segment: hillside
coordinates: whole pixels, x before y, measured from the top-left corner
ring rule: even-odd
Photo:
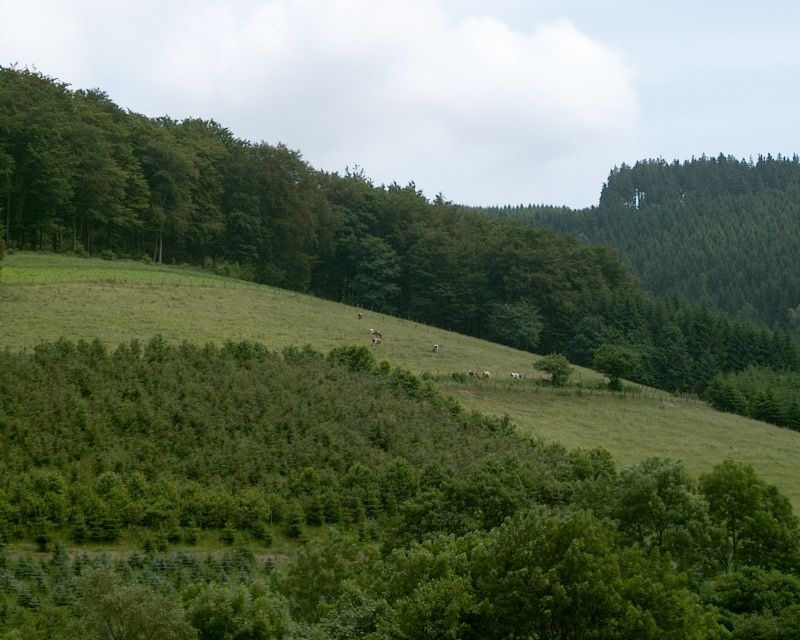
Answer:
[[[380,329],[385,338],[376,355],[397,366],[432,374],[440,388],[457,396],[465,406],[496,415],[508,414],[520,429],[569,446],[604,447],[623,465],[654,455],[682,458],[693,473],[703,472],[727,457],[751,463],[764,477],[778,485],[800,508],[800,472],[795,463],[800,451],[800,434],[713,410],[702,403],[682,401],[652,390],[624,397],[599,393],[591,389],[556,391],[530,383],[538,374],[531,366],[538,356],[465,336],[370,312],[358,321],[356,308],[274,288],[191,270],[155,266],[129,261],[112,261],[16,252],[5,259],[0,276],[0,346],[16,351],[32,347],[44,340],[100,338],[110,346],[159,334],[172,343],[187,340],[197,343],[252,339],[272,349],[308,344],[325,351],[344,344],[369,345],[369,327]],[[490,370],[494,380],[456,383],[449,374],[470,370]],[[602,377],[588,369],[578,369],[578,379],[587,387],[594,387]],[[511,371],[524,372],[529,380],[514,384],[508,378]],[[438,354],[430,352],[434,342],[442,347]]]
[[[182,264],[402,317],[527,351],[560,352],[576,363],[590,368],[599,349],[621,347],[633,353],[628,377],[641,384],[669,391],[704,393],[717,375],[752,367],[800,372],[800,342],[781,330],[679,299],[655,298],[642,288],[632,270],[614,250],[516,220],[498,220],[421,192],[414,183],[377,185],[360,170],[331,173],[317,169],[288,147],[239,139],[214,120],[150,118],[119,108],[102,90],[81,91],[34,71],[0,67],[0,200],[3,204],[4,242],[13,251],[31,250]],[[604,191],[600,206],[640,212],[658,204],[658,189],[626,179],[627,169],[619,171]],[[717,185],[712,172],[692,188],[722,202],[736,192],[727,180]],[[748,283],[772,282],[784,272],[782,263],[767,277],[757,271],[767,262],[749,261]],[[653,249],[657,265],[679,259],[680,251],[666,256]],[[536,214],[562,216],[564,211],[540,206]],[[794,295],[788,284],[780,294]]]
[[[493,216],[519,218],[560,232],[574,234],[587,242],[608,244],[618,251],[633,269],[646,289],[657,295],[677,295],[694,302],[708,302],[730,313],[800,332],[800,256],[796,239],[800,233],[800,162],[797,157],[759,157],[756,162],[722,156],[669,163],[662,160],[647,160],[614,169],[603,188],[599,206],[579,211],[541,206],[484,209]]]

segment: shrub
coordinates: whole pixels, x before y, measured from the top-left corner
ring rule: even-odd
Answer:
[[[618,391],[622,389],[621,377],[633,374],[639,362],[639,354],[628,347],[617,345],[606,344],[601,346],[595,353],[593,359],[593,367],[597,370],[607,375],[609,379],[608,387],[612,390]]]
[[[362,371],[366,372],[371,371],[375,368],[376,362],[373,354],[367,347],[361,346],[345,346],[332,349],[328,355],[328,360],[335,364],[343,366],[352,371]]]
[[[234,544],[236,537],[236,533],[231,523],[227,523],[225,527],[222,531],[220,535],[220,539],[224,544],[229,546]]]
[[[293,503],[289,508],[285,519],[286,523],[286,536],[293,539],[299,539],[302,535],[303,514],[299,504]]]
[[[558,387],[565,386],[568,382],[573,370],[565,356],[559,353],[552,353],[544,357],[534,364],[534,368],[550,374],[551,378],[551,385]]]

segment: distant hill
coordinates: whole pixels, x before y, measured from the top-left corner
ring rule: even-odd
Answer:
[[[754,162],[722,156],[715,158],[704,157],[684,162],[668,163],[662,160],[647,160],[614,169],[603,188],[599,206],[579,211],[547,206],[525,206],[481,209],[492,216],[517,218],[564,233],[574,234],[587,242],[608,244],[618,250],[638,275],[644,287],[656,295],[678,295],[694,302],[709,302],[726,311],[751,320],[757,320],[800,331],[800,201],[800,161],[796,158],[763,156]]]

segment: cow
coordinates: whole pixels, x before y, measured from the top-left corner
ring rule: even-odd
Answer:
[[[474,379],[479,377],[477,372],[474,371],[469,369],[468,374],[469,377]]]
[[[511,372],[511,376],[512,380],[524,380],[525,375],[517,372]]]
[[[440,349],[440,347],[438,344],[434,344],[432,347],[432,352],[434,353],[438,353]]]
[[[359,320],[363,319],[363,314],[362,312],[358,312],[357,315],[357,319]]]
[[[484,372],[480,372],[478,376],[479,377],[482,379],[490,379],[491,375],[489,371],[482,371]]]

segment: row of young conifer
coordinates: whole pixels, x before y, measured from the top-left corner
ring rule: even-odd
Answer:
[[[746,465],[725,462],[695,481],[679,461],[652,459],[619,471],[605,450],[572,451],[521,436],[508,421],[471,414],[411,373],[376,361],[370,349],[344,346],[324,355],[311,348],[290,348],[279,354],[247,341],[216,346],[171,345],[158,338],[108,349],[98,342],[55,342],[25,353],[0,352],[0,530],[0,633],[29,639],[107,637],[112,630],[153,638],[302,638],[503,637],[523,633],[531,636],[693,638],[791,637],[800,627],[800,529],[787,499]],[[112,554],[64,551],[118,538],[140,548]],[[271,549],[294,544],[298,557],[284,565]],[[202,550],[221,541],[228,547],[221,557]],[[46,553],[35,556],[19,550],[32,543]]]

